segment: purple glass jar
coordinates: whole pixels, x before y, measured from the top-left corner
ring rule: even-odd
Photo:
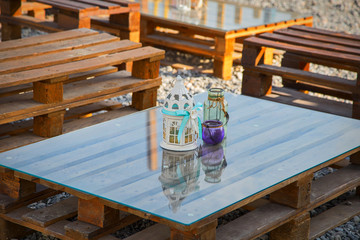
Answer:
[[[208,120],[202,123],[202,138],[205,143],[213,145],[220,143],[223,139],[225,134],[224,127],[222,122],[218,120]]]

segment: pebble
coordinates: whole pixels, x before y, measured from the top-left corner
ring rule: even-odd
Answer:
[[[360,0],[347,1],[339,0],[324,0],[322,1],[314,0],[238,0],[243,3],[259,7],[274,7],[281,11],[288,11],[314,17],[314,27],[336,31],[350,33],[360,35]],[[160,73],[163,83],[158,92],[158,105],[163,104],[165,96],[172,87],[175,77],[180,74],[185,80],[186,86],[192,94],[203,92],[212,87],[222,87],[227,91],[237,94],[241,94],[241,86],[243,67],[234,65],[231,80],[225,81],[208,74],[204,74],[197,71],[183,70],[178,70],[169,66],[160,67]],[[352,239],[360,239],[360,216],[355,216],[352,220],[328,232],[316,239],[321,240],[333,239],[335,240]],[[212,68],[213,61],[210,59],[196,56],[186,53],[167,50],[166,55],[167,60],[183,62],[190,65],[205,69]],[[310,64],[311,71],[321,72],[324,74],[343,77],[350,79],[356,79],[356,74],[345,70],[340,71],[335,69],[317,65]],[[153,222],[146,220],[142,220],[120,231],[116,232],[115,236],[120,239],[127,237],[136,232],[144,228],[153,224]],[[348,192],[330,202],[310,211],[311,216],[315,216],[327,209],[341,203],[350,204],[347,200],[348,197],[354,195],[354,192]],[[50,199],[29,205],[30,208],[41,208],[52,204],[70,196],[69,194],[63,193]],[[23,239],[24,240],[55,240],[56,238],[45,236],[37,232]],[[235,211],[218,221],[224,223],[242,215],[245,212]],[[314,174],[315,180],[333,172],[335,170],[331,168],[325,168]],[[131,94],[127,94],[113,99],[119,101],[125,105],[129,105],[131,101]],[[40,31],[24,28],[22,35],[25,37],[32,35],[44,34]],[[273,77],[273,84],[277,86],[281,86],[281,78]],[[274,60],[274,64],[279,65],[282,56],[276,56]],[[256,240],[265,240],[269,239],[268,235],[264,235]],[[328,96],[319,95],[320,97],[329,98]]]

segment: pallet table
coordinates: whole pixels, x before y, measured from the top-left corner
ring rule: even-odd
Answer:
[[[204,7],[197,10],[192,10],[188,12],[182,12],[171,5],[169,0],[156,1],[154,0],[138,0],[141,4],[141,42],[152,45],[162,46],[188,52],[213,58],[214,62],[213,72],[215,76],[224,79],[230,79],[233,61],[241,58],[241,44],[244,38],[257,34],[268,32],[294,25],[303,25],[312,26],[312,16],[305,17],[292,13],[281,12],[275,9],[267,8],[256,8],[240,4],[233,1],[213,0],[204,1]]]
[[[244,41],[244,46],[242,62],[244,69],[242,87],[242,93],[247,95],[254,96],[296,105],[308,108],[317,109],[332,113],[355,118],[360,119],[360,36],[335,32],[303,26],[292,26],[286,29],[282,29],[278,30],[273,33],[265,33],[258,36],[249,38]],[[313,63],[335,68],[348,70],[357,73],[356,79],[348,79],[340,77],[326,75],[309,71],[310,63]],[[351,103],[346,102],[344,103],[316,98],[293,90],[311,91],[353,101]],[[273,49],[279,49],[285,51],[280,67],[272,65],[272,55]],[[275,74],[283,78],[283,88],[275,88],[272,92],[272,78]]]
[[[105,0],[101,1],[93,0],[41,0],[29,2],[18,0],[4,0],[1,5],[2,11],[1,10],[0,20],[3,24],[2,33],[2,40],[16,39],[21,37],[21,26],[26,26],[38,29],[47,32],[55,32],[77,28],[93,28],[109,32],[118,36],[122,39],[128,39],[132,41],[139,42],[140,32],[140,19],[139,4],[125,0]],[[53,15],[53,19],[46,19],[44,14],[46,8],[51,8]],[[23,15],[22,12],[28,12],[28,15]]]
[[[157,89],[161,84],[159,73],[160,59],[164,58],[164,51],[151,47],[141,47],[141,44],[127,40],[122,40],[107,33],[99,33],[93,30],[83,28],[22,39],[0,42],[0,152],[49,137],[54,136],[96,123],[120,116],[124,109],[119,102],[104,100],[132,92],[132,106],[125,109],[127,113],[151,107],[156,106]],[[133,63],[133,72],[128,72],[121,69],[123,63]],[[109,112],[109,114],[97,114],[93,118],[83,119],[98,112]]]
[[[212,147],[202,145],[201,151],[177,152],[162,150],[159,145],[162,138],[162,116],[160,108],[152,108],[16,149],[0,153],[0,164],[3,168],[2,177],[7,180],[0,186],[2,203],[0,216],[4,224],[25,226],[64,239],[114,239],[106,235],[140,218],[150,219],[159,223],[132,236],[128,239],[251,239],[270,231],[273,239],[306,239],[310,236],[315,236],[329,226],[318,227],[321,221],[309,217],[310,210],[360,185],[359,159],[352,158],[352,164],[316,181],[312,180],[313,173],[360,151],[360,120],[353,119],[286,105],[247,96],[226,94],[229,105],[230,118],[227,137],[223,143]],[[76,197],[51,210],[29,210],[24,203],[33,195],[35,182],[53,189],[69,192]],[[217,229],[217,218],[240,207],[249,206],[266,195],[270,195],[270,199],[247,214]],[[342,206],[342,221],[360,211],[359,196],[355,196],[351,207]],[[206,93],[194,97],[201,102],[206,98]],[[69,222],[68,217],[77,215],[77,220]],[[46,218],[48,212],[58,213]]]

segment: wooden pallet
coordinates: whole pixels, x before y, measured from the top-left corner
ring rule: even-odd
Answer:
[[[301,90],[303,92],[311,91],[353,101],[350,114],[353,118],[360,118],[359,98],[360,90],[359,80],[360,72],[359,68],[360,62],[360,40],[359,36],[332,32],[303,26],[293,26],[286,29],[278,30],[273,33],[265,33],[255,37],[249,38],[244,41],[244,48],[242,62],[244,69],[242,88],[242,93],[248,95],[259,97],[264,97],[272,94],[274,95],[266,98],[275,100],[278,99],[283,102],[291,103],[295,102],[298,97],[301,102],[309,101],[309,105],[316,107],[316,105],[324,105],[327,112],[340,113],[342,106],[344,109],[341,115],[348,116],[349,104],[343,104],[333,101],[325,101],[318,98],[312,98],[308,96],[300,97],[301,94],[294,94],[286,88]],[[351,80],[317,73],[309,72],[309,64],[311,63],[352,71],[357,73],[357,79]],[[273,49],[279,49],[285,51],[281,66],[272,66],[272,53]],[[272,75],[282,76],[285,94],[278,94],[283,89],[277,88],[275,92],[271,90]],[[293,100],[284,98],[284,95],[292,96]]]
[[[28,2],[19,0],[3,0],[3,10],[0,17],[0,21],[3,23],[2,40],[7,40],[21,38],[21,26],[25,26],[41,30],[47,32],[55,32],[77,28],[94,28],[107,31],[116,35],[124,39],[128,39],[139,43],[140,31],[140,4],[124,0],[112,1],[111,0],[101,1],[90,0],[86,1],[50,0],[40,0],[32,2]],[[45,10],[50,8],[51,16],[45,16]]]
[[[141,48],[141,44],[126,40],[121,41],[116,37],[105,34],[100,34],[90,29],[81,29],[4,42],[0,43],[0,107],[0,151],[4,151],[50,137],[114,118],[156,105],[156,92],[161,83],[159,76],[159,62],[164,56],[164,51],[152,48]],[[107,99],[132,92],[132,107],[123,107],[117,102],[107,100]],[[122,63],[133,63],[133,73],[118,69]]]
[[[241,239],[253,239],[261,236],[267,233],[274,237],[288,227],[287,223],[291,222],[294,218],[307,212],[359,186],[360,182],[360,167],[356,165],[350,165],[312,182],[311,199],[309,204],[303,208],[297,209],[276,203],[263,199],[243,207],[252,211],[228,223],[217,228],[216,235],[216,239],[226,240]],[[352,204],[340,204],[312,218],[310,222],[310,230],[309,239],[314,239],[320,236],[326,232],[348,221],[352,218],[360,213],[360,201],[359,196],[353,196],[348,201]],[[168,239],[170,231],[169,227],[160,224],[156,224],[125,239],[128,240],[152,239],[160,240]],[[299,239],[307,239],[307,237],[303,236]]]

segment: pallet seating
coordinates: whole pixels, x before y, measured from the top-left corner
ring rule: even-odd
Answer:
[[[118,38],[105,33],[101,34],[89,29],[79,29],[5,42],[0,43],[0,136],[0,152],[13,148],[94,124],[142,109],[155,106],[157,89],[161,84],[161,79],[158,75],[159,71],[159,60],[164,57],[164,51],[149,47],[141,48],[141,44],[125,40],[119,42]],[[132,107],[121,107],[120,102],[110,101],[103,101],[109,98],[122,95],[133,92],[132,101]],[[128,62],[133,63],[133,73],[117,69]],[[97,114],[90,118],[85,118],[99,111],[108,112],[107,114]]]
[[[247,95],[259,97],[314,109],[355,118],[360,118],[360,71],[359,67],[360,63],[360,36],[339,33],[302,26],[293,26],[286,29],[277,30],[273,33],[265,33],[258,36],[249,38],[244,41],[244,46],[242,62],[244,69],[242,88],[242,93]],[[357,79],[351,80],[333,76],[328,76],[316,73],[309,72],[309,63],[313,63],[339,69],[344,69],[357,73]],[[318,92],[324,94],[351,100],[353,104],[349,104],[321,99],[295,91],[293,89]],[[281,66],[272,66],[272,49],[279,49],[285,51],[282,61]],[[271,84],[273,75],[282,76],[284,88],[272,88]]]
[[[51,0],[42,0],[30,2],[26,2],[19,0],[2,0],[2,11],[0,20],[3,24],[2,33],[2,40],[16,39],[21,37],[21,26],[26,26],[48,32],[55,32],[77,28],[93,28],[109,32],[123,39],[128,39],[139,43],[140,31],[140,11],[139,3],[132,2],[124,0],[113,0],[99,1],[89,0],[85,1]],[[45,9],[49,8],[53,14],[53,18],[45,19]],[[28,15],[23,15],[22,12],[28,12]]]

